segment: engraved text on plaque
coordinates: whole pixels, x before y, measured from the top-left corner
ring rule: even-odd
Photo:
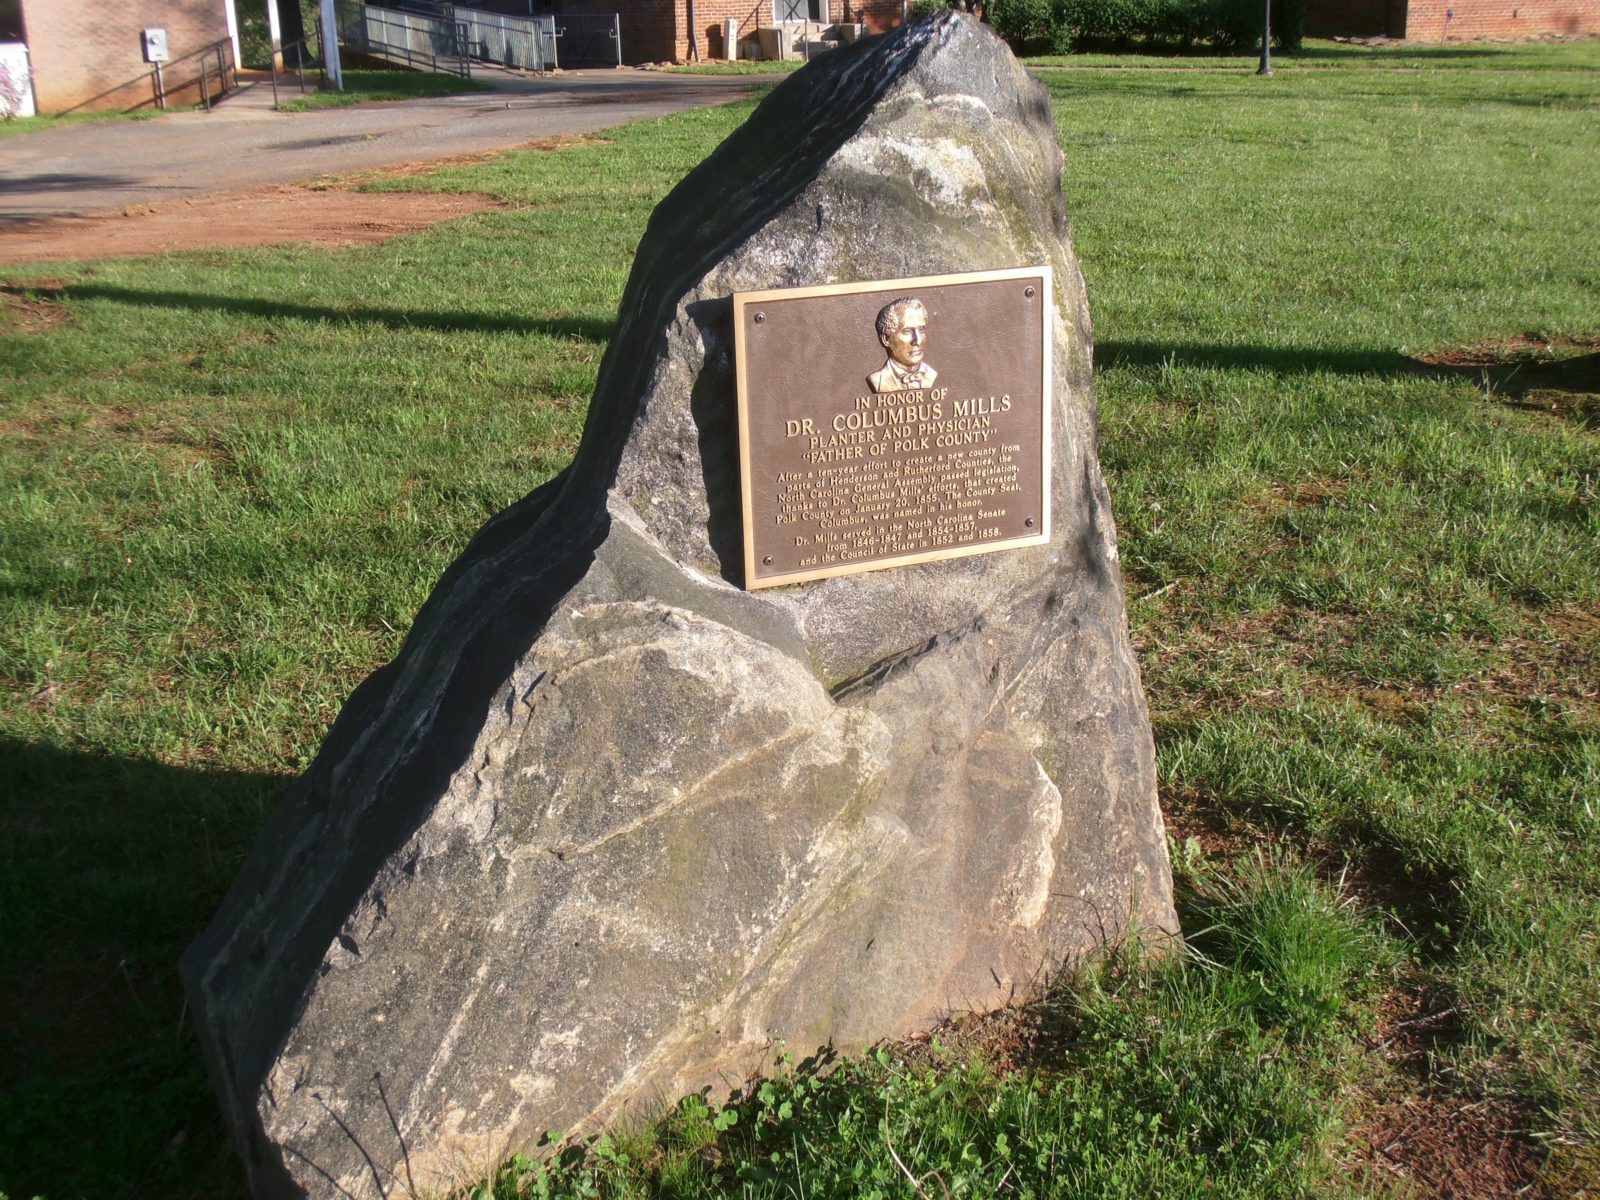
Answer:
[[[734,295],[746,586],[750,589],[1049,541],[1051,268],[1033,267],[925,278],[738,294]]]

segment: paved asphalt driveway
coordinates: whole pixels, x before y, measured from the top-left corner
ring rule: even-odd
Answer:
[[[256,83],[210,112],[179,113],[147,121],[111,121],[67,126],[0,139],[0,227],[54,216],[79,215],[268,184],[297,182],[326,175],[519,145],[542,137],[583,134],[650,117],[734,100],[770,79],[750,76],[699,76],[627,69],[562,73],[540,78],[475,68],[475,76],[499,90],[452,97],[369,104],[296,114],[279,113],[270,109],[270,85]]]

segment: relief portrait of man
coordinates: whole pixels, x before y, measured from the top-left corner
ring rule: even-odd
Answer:
[[[925,359],[927,312],[922,302],[914,297],[900,297],[892,301],[881,310],[876,319],[877,336],[889,355],[882,369],[867,376],[869,385],[874,393],[886,393],[930,387],[939,374]]]

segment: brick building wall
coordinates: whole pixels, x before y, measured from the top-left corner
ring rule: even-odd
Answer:
[[[556,0],[554,12],[618,12],[621,24],[623,61],[632,64],[666,61],[689,61],[691,49],[687,0]],[[695,21],[701,60],[729,58],[730,54],[724,43],[724,22],[731,19],[738,21],[738,40],[753,38],[758,28],[774,25],[774,0],[695,0]],[[900,24],[901,0],[816,0],[828,23],[864,23],[870,32],[881,32]]]
[[[738,41],[754,37],[758,28],[772,26],[774,22],[773,0],[696,0],[696,24],[699,34],[699,47],[702,58],[728,59],[736,56],[724,45],[723,28],[726,19],[738,20]],[[833,21],[832,12],[839,7],[839,0],[820,0],[821,9]],[[682,44],[676,55],[684,60],[688,58],[688,45]]]
[[[23,0],[22,8],[39,112],[59,113],[80,109],[135,109],[155,106],[149,65],[143,61],[140,32],[144,27],[166,28],[171,59],[176,59],[230,36],[224,0]],[[199,65],[178,63],[170,71],[169,88],[179,89],[169,103],[195,103],[198,99]]]
[[[849,7],[851,15],[847,19],[851,21],[864,24],[869,34],[882,33],[899,26],[902,22],[902,6],[899,0],[866,0],[866,2],[853,2]],[[909,1],[906,6],[909,10]]]
[[[1404,30],[1397,34],[1412,42],[1427,43],[1481,40],[1516,40],[1548,36],[1600,36],[1600,0],[1409,0]]]
[[[723,44],[723,22],[729,18],[739,20],[739,41],[754,37],[757,29],[775,23],[774,0],[696,0],[696,21],[701,34],[700,47],[702,57],[731,58]],[[816,0],[823,24],[864,24],[870,34],[883,32],[900,24],[901,9],[900,0]],[[688,45],[684,42],[679,45],[678,58],[687,58]]]
[[[1385,35],[1420,43],[1486,40],[1510,41],[1555,36],[1600,36],[1600,0],[1306,0],[1305,32],[1312,36],[1362,36]]]

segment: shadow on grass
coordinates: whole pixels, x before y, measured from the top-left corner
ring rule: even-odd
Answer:
[[[1095,365],[1097,370],[1173,366],[1233,370],[1263,370],[1282,375],[1301,375],[1323,373],[1354,375],[1394,375],[1415,373],[1416,363],[1395,351],[1379,349],[1321,349],[1255,345],[1217,345],[1109,340],[1095,343]]]
[[[1562,409],[1562,401],[1549,402],[1548,396],[1558,393],[1577,398],[1566,405],[1583,410],[1577,415],[1593,427],[1600,419],[1593,402],[1600,398],[1600,353],[1594,353],[1594,340],[1562,340],[1546,343],[1523,336],[1480,345],[1444,350],[1414,357],[1383,349],[1306,349],[1258,345],[1214,345],[1106,340],[1095,344],[1096,370],[1156,368],[1167,366],[1228,370],[1265,371],[1280,375],[1328,374],[1427,377],[1464,380],[1478,386],[1485,394],[1516,402],[1533,399],[1533,407]]]
[[[103,300],[144,307],[221,312],[253,317],[301,320],[339,324],[374,324],[397,330],[428,330],[442,332],[483,332],[541,336],[605,344],[615,334],[615,322],[575,318],[538,319],[469,312],[431,311],[368,307],[341,308],[296,303],[261,297],[231,297],[172,291],[158,291],[90,284],[74,284],[61,287],[27,289],[32,297],[50,300]]]
[[[1527,338],[1512,338],[1496,343],[1439,352],[1425,356],[1414,364],[1415,370],[1468,380],[1486,395],[1516,408],[1564,417],[1591,433],[1600,432],[1600,352],[1596,352],[1597,339],[1566,339],[1546,343]]]
[[[1506,53],[1500,48],[1440,47],[1431,46],[1425,47],[1401,46],[1380,48],[1357,45],[1341,46],[1319,46],[1287,55],[1287,62],[1315,63],[1321,60],[1340,60],[1381,62],[1385,60],[1443,62],[1460,60],[1504,58]],[[1274,57],[1280,53],[1275,48]]]
[[[15,1196],[234,1197],[245,1191],[205,1074],[177,975],[177,955],[211,916],[284,780],[269,774],[187,768],[0,738],[0,982],[0,1191]]]

